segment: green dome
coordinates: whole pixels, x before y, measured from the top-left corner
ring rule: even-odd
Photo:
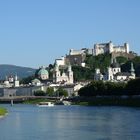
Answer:
[[[48,71],[44,68],[41,68],[38,73],[38,75],[48,75]]]

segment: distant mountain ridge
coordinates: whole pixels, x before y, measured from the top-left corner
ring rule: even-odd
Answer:
[[[12,75],[16,75],[16,73],[19,78],[24,78],[35,74],[36,69],[32,68],[19,66],[6,64],[0,64],[0,80],[6,79],[4,78],[7,76]]]

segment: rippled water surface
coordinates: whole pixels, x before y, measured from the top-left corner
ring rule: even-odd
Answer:
[[[5,118],[0,119],[0,140],[79,140],[135,140],[140,140],[140,108],[116,107],[94,107],[72,106],[60,106],[48,107],[40,108],[34,105],[21,105],[19,104],[12,107],[9,105],[0,105],[6,107],[9,113]]]

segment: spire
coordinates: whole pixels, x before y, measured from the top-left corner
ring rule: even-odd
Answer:
[[[112,58],[114,57],[111,57],[111,64],[113,64],[117,63],[116,57]]]
[[[8,80],[8,78],[6,74],[5,79],[7,82]]]
[[[116,56],[113,61],[113,63],[117,63]]]
[[[111,65],[112,68],[120,68],[120,64],[118,63],[116,58],[113,58],[112,62],[113,60],[113,63]]]
[[[17,73],[15,76],[15,81],[17,81],[18,80]]]
[[[55,71],[59,71],[59,67],[56,62],[55,67]]]
[[[133,73],[135,72],[134,65],[133,67],[133,62],[131,62],[131,68],[130,72]]]
[[[68,67],[68,72],[71,72],[72,70],[70,63]]]
[[[112,58],[111,56],[111,64],[113,64],[114,60],[113,56]]]

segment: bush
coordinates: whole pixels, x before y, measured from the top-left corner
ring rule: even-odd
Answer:
[[[78,94],[81,96],[86,96],[88,97],[93,96],[97,96],[112,95],[121,95],[126,94],[126,84],[124,83],[118,83],[108,82],[98,81],[94,81],[92,82],[86,86],[82,88],[78,91]]]
[[[49,96],[53,96],[54,94],[54,88],[52,87],[48,87],[47,90],[47,95]]]
[[[3,108],[0,107],[0,116],[2,116],[6,114],[7,112],[7,110]]]
[[[38,90],[40,91],[35,91],[34,94],[36,96],[46,96],[46,93],[44,91]]]
[[[62,88],[60,88],[56,91],[57,95],[58,93],[60,97],[61,96],[67,97],[68,96],[68,92]]]

